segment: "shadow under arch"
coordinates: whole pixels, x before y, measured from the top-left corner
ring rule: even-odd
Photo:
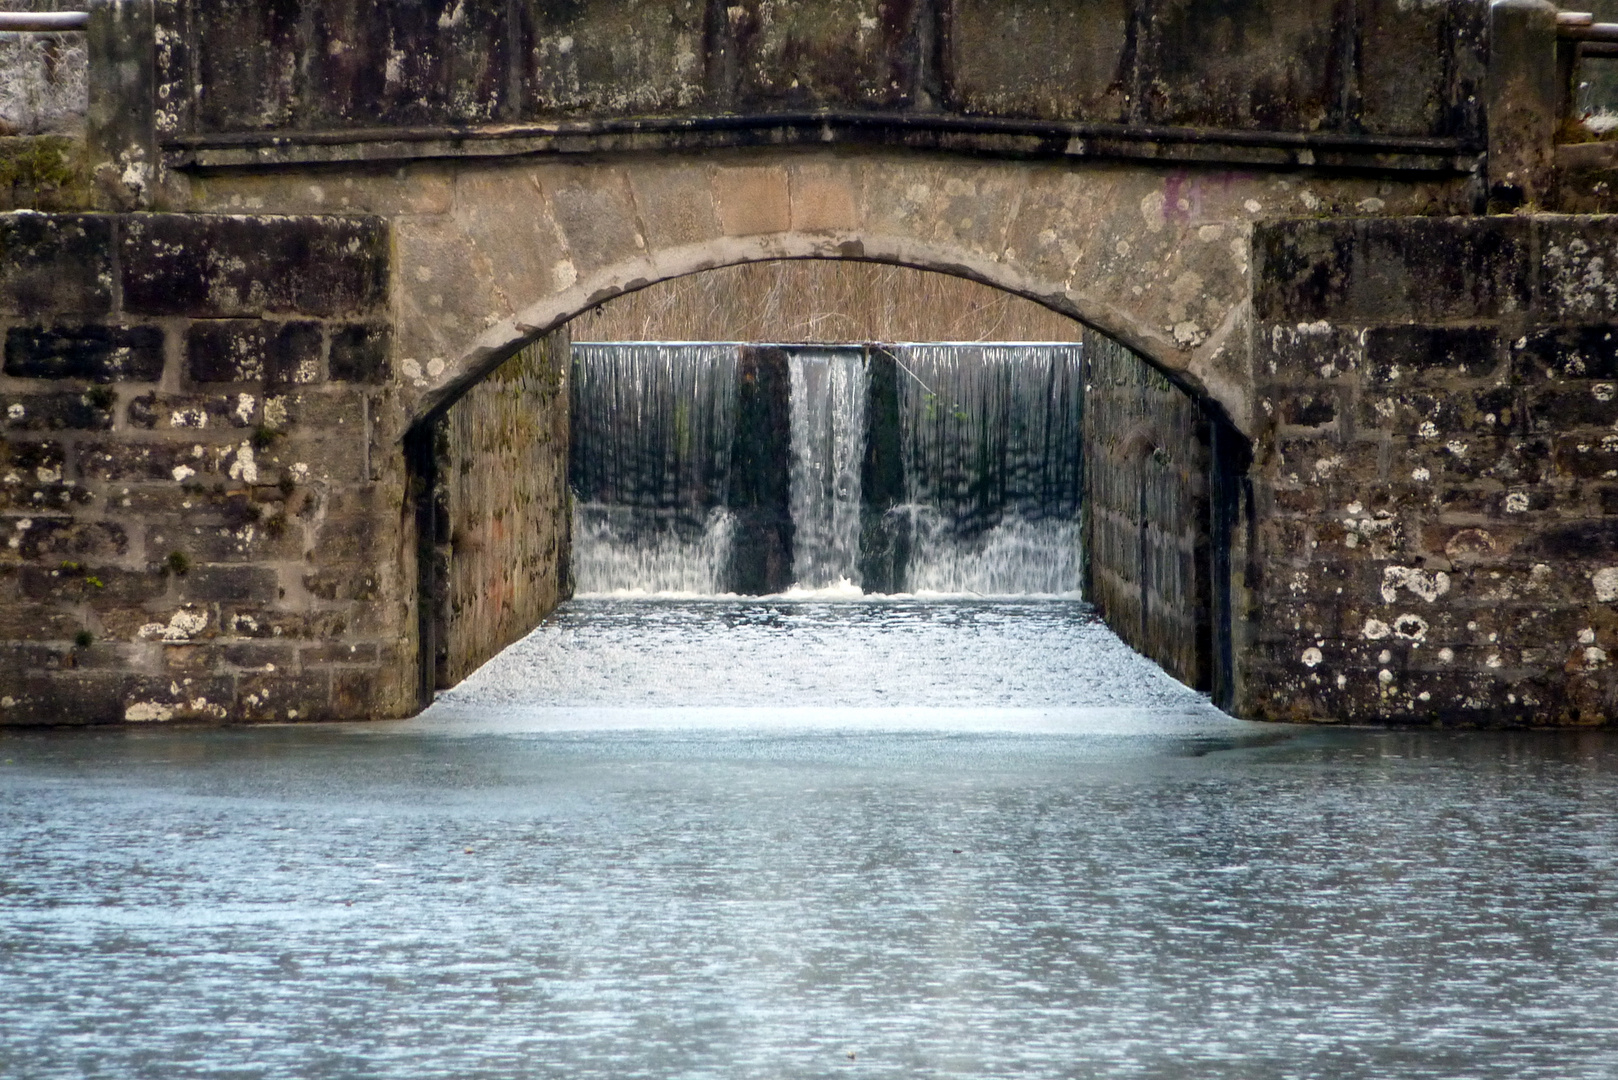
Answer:
[[[919,241],[913,237],[864,232],[787,232],[712,239],[666,248],[603,267],[487,328],[458,357],[428,383],[412,407],[407,429],[447,408],[471,386],[530,343],[610,300],[674,279],[745,264],[792,260],[836,260],[883,264],[958,277],[1029,300],[1124,345],[1192,397],[1214,410],[1224,424],[1238,432],[1248,410],[1236,386],[1224,385],[1206,370],[1207,349],[1188,351],[1141,315],[1109,300],[1069,290],[1065,281],[1054,281],[1029,272],[1011,260],[985,258],[958,246]],[[1226,314],[1224,330],[1235,321],[1236,308]]]
[[[406,441],[407,458],[415,478],[421,627],[421,692],[424,705],[438,684],[430,651],[441,632],[432,625],[432,543],[443,542],[441,518],[433,497],[437,470],[433,435],[436,423],[469,390],[526,347],[619,297],[713,271],[771,262],[847,262],[884,265],[958,278],[1027,300],[1083,328],[1087,354],[1109,355],[1113,370],[1135,368],[1150,377],[1130,376],[1128,393],[1140,392],[1144,410],[1128,428],[1111,432],[1105,468],[1141,474],[1132,489],[1139,505],[1118,507],[1105,524],[1085,506],[1086,593],[1108,624],[1132,646],[1227,709],[1236,699],[1237,616],[1233,588],[1250,545],[1241,530],[1251,526],[1250,443],[1231,421],[1223,403],[1208,394],[1185,366],[1171,366],[1136,345],[1163,343],[1126,310],[1086,307],[1065,291],[1052,291],[1000,264],[981,266],[946,260],[947,249],[895,242],[891,250],[847,243],[832,254],[820,248],[799,255],[788,237],[775,236],[744,243],[709,242],[623,263],[527,307],[521,316],[490,328],[429,393],[424,395]],[[1197,568],[1192,599],[1179,598],[1191,613],[1190,644],[1171,656],[1158,615],[1174,598],[1164,594],[1166,576],[1153,572],[1166,556],[1151,546],[1173,532],[1152,516],[1163,508],[1149,504],[1147,471],[1176,454],[1186,424],[1155,425],[1148,400],[1168,386],[1189,404],[1199,439],[1197,533],[1188,543]],[[1112,554],[1134,542],[1137,556],[1130,565],[1096,566],[1096,551]],[[1102,527],[1111,529],[1111,544],[1091,543]],[[1183,364],[1186,353],[1170,349],[1167,355]],[[1120,528],[1132,534],[1118,544]]]

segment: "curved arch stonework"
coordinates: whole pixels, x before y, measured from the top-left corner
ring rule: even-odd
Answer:
[[[411,421],[451,399],[523,343],[607,299],[661,280],[744,262],[796,258],[864,259],[956,274],[1025,296],[1113,336],[1221,405],[1238,427],[1251,429],[1252,409],[1245,329],[1250,293],[1248,254],[1252,224],[1266,218],[1326,210],[1389,213],[1433,212],[1460,203],[1459,186],[1316,178],[1087,163],[1083,166],[877,153],[740,152],[699,158],[633,157],[612,164],[554,162],[470,166],[399,181],[392,198],[420,203],[394,216],[394,299],[400,398]]]

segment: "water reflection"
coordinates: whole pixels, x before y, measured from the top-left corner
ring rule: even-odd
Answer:
[[[982,1077],[1608,1077],[1618,1071],[1618,745],[1604,735],[1305,730],[1236,724],[1095,641],[1081,609],[1054,606],[998,622],[994,606],[914,618],[882,606],[762,604],[721,613],[743,631],[727,667],[717,661],[699,605],[575,608],[541,634],[572,639],[578,689],[559,677],[521,699],[516,672],[564,662],[568,649],[541,641],[428,719],[388,726],[14,735],[0,739],[0,976],[0,1075],[160,1077]],[[862,663],[872,623],[889,627],[917,663],[956,668],[980,707],[935,689],[904,710],[838,703],[902,676],[887,656]],[[728,703],[704,724],[677,668],[696,665]],[[592,680],[599,664],[644,698],[631,708]],[[1061,662],[1073,677],[1034,685],[1035,666]],[[679,707],[685,723],[657,729],[643,720]],[[842,679],[821,672],[840,655],[850,666]]]

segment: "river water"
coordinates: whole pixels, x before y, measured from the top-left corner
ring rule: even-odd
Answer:
[[[852,599],[578,600],[415,721],[367,725],[11,734],[0,737],[0,1069],[3,1077],[555,1078],[998,1077],[1614,1077],[1618,1068],[1618,744],[1599,733],[1461,733],[1304,729],[1232,721],[1128,651],[1075,602]]]

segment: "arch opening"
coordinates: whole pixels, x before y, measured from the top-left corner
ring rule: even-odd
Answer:
[[[412,430],[407,446],[416,496],[423,700],[451,685],[526,631],[574,588],[577,471],[567,492],[577,441],[531,419],[535,409],[577,424],[575,342],[745,342],[855,350],[864,369],[877,357],[891,367],[897,341],[1066,341],[1080,357],[1081,400],[1074,434],[1081,495],[1075,521],[1082,593],[1124,640],[1186,683],[1228,705],[1233,696],[1231,581],[1240,559],[1247,444],[1216,403],[1189,391],[1141,354],[1042,303],[956,275],[851,259],[758,261],[680,275],[589,305],[498,361],[478,380],[467,381]],[[538,476],[549,494],[517,490]],[[762,580],[751,592],[777,591],[780,581]]]

